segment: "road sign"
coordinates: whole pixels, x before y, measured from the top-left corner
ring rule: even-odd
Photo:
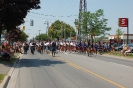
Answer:
[[[128,18],[119,18],[119,27],[128,27]]]

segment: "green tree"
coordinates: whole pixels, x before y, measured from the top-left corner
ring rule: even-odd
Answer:
[[[29,36],[23,31],[21,29],[21,33],[20,38],[19,40],[23,42],[26,41]]]
[[[82,13],[81,12],[81,17],[82,15],[83,19],[81,23],[77,22],[76,24],[80,25],[80,29],[82,34],[89,34],[93,36],[99,36],[103,34],[107,31],[110,31],[112,29],[109,27],[107,27],[107,23],[108,19],[105,19],[104,16],[104,11],[100,9],[96,11],[97,12],[92,13],[89,11]]]
[[[48,31],[48,35],[52,38],[65,38],[63,37],[67,38],[71,36],[75,36],[76,32],[75,34],[75,29],[73,27],[66,23],[62,21],[56,20],[58,21],[56,21],[53,23],[52,24]]]
[[[42,40],[47,41],[45,40],[50,40],[49,36],[46,34],[41,34],[35,37],[36,40]]]
[[[27,36],[28,37],[25,32],[24,33],[21,29],[20,31],[20,28],[16,27],[18,28],[13,29],[9,31],[5,34],[5,39],[9,41],[9,43],[11,42],[14,43],[12,42],[22,41],[22,42],[27,40]]]
[[[118,43],[121,39],[121,35],[123,34],[123,32],[119,27],[116,31],[116,36]]]
[[[2,32],[2,30],[7,30],[7,32],[11,30],[14,30],[15,28],[23,23],[24,23],[24,19],[29,11],[33,9],[38,9],[40,8],[39,3],[40,5],[40,0],[0,0],[0,35]]]

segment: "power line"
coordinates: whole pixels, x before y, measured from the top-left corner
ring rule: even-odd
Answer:
[[[75,5],[74,4],[80,3],[76,0],[76,3],[73,3],[69,9],[70,10],[67,10],[65,14],[66,14],[73,10],[75,8],[71,8]],[[77,8],[77,10],[78,10],[78,9]]]
[[[63,1],[63,0],[59,3],[58,7],[60,6]],[[57,8],[54,12],[55,15],[55,12],[59,9]]]
[[[48,16],[53,17],[69,17],[74,16],[78,16],[78,14],[76,15],[71,15],[63,16],[59,15],[61,16],[50,15],[46,15],[38,13],[32,12],[31,13],[39,15],[42,15],[48,17]]]
[[[67,6],[66,10],[63,11],[67,11],[63,14],[69,13],[67,12],[71,11],[72,8],[75,3],[75,0],[72,0],[74,1],[69,3],[71,4],[67,4],[70,6]],[[76,0],[76,1],[77,1],[78,0]],[[67,10],[68,9],[70,10]]]
[[[62,9],[62,8],[66,2],[64,2],[63,4],[62,2],[62,7],[58,8],[60,9],[56,11],[57,12],[53,14],[55,14],[61,11],[59,10]],[[65,1],[67,0],[62,0]]]

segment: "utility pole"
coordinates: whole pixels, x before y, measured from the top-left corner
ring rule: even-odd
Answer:
[[[48,35],[49,23],[48,19],[47,21],[47,27],[46,34]]]
[[[40,31],[42,30],[38,30],[39,32],[39,43],[40,41]]]
[[[71,40],[71,31],[70,33],[70,42]]]
[[[87,11],[87,1],[85,0],[80,0],[79,11],[79,18],[78,16],[79,20],[79,25],[78,36],[79,34],[81,38],[82,32],[80,31],[85,30],[86,30],[87,33],[87,28],[88,27],[83,27],[83,19],[85,19],[81,16],[81,12],[82,13]],[[87,22],[86,25],[87,26]],[[87,37],[88,37],[88,36],[87,35]]]
[[[46,30],[46,35],[48,35],[49,23],[48,18],[46,22],[45,20],[46,23],[43,23],[47,25]]]
[[[66,40],[65,37],[66,36],[65,33],[65,25],[64,28],[64,40]]]

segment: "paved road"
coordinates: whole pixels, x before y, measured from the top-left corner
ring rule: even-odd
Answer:
[[[16,73],[13,73],[16,75],[16,79],[17,80],[13,81],[14,85],[15,88],[132,88],[133,86],[133,65],[132,67],[133,61],[129,60],[118,59],[114,58],[97,55],[98,56],[88,57],[83,55],[73,54],[57,54],[57,56],[55,57],[51,57],[50,55],[46,54],[40,54],[36,52],[35,51],[35,55],[31,55],[30,53],[26,55],[21,56],[21,58],[18,65]]]

